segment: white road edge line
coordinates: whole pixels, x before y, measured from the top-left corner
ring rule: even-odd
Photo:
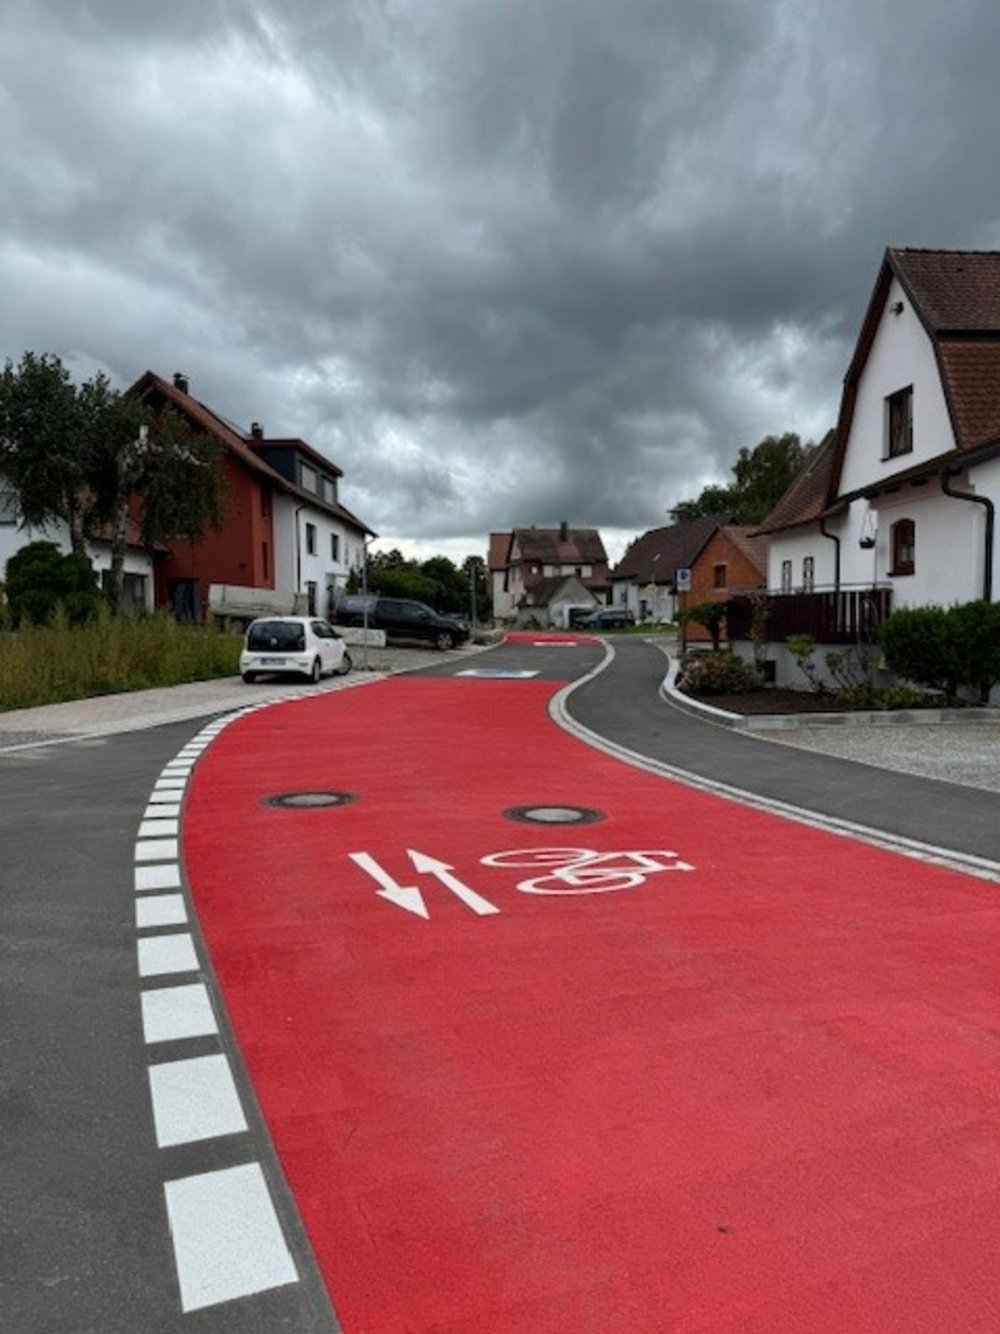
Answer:
[[[184,1313],[298,1281],[299,1276],[286,1242],[260,1164],[255,1162],[164,1183],[164,1192],[179,1281],[182,1309]]]
[[[889,833],[753,793],[649,758],[609,740],[571,718],[565,704],[572,693],[593,679],[609,666],[615,655],[613,647],[605,643],[606,656],[591,672],[566,686],[550,699],[549,712],[552,721],[579,740],[619,760],[650,773],[674,780],[701,791],[841,836],[854,838],[878,847],[995,882],[1000,882],[1000,863]]]

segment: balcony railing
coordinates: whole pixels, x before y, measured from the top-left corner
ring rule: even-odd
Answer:
[[[769,642],[781,642],[794,634],[808,634],[819,644],[852,644],[874,640],[881,625],[891,610],[892,588],[867,586],[862,588],[820,590],[809,593],[763,594],[767,610],[764,639]],[[727,637],[731,640],[750,640],[754,601],[749,597],[736,597],[729,602],[727,610]]]

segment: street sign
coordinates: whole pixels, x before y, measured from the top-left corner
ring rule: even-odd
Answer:
[[[689,592],[691,589],[691,568],[678,568],[675,572],[675,589],[679,592]]]

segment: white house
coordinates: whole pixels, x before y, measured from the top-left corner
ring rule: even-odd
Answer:
[[[773,595],[833,593],[847,609],[847,596],[879,595],[881,609],[993,599],[998,575],[994,509],[1000,497],[1000,253],[889,249],[885,255],[844,383],[837,425],[760,529],[771,536],[767,586]]]
[[[564,520],[558,529],[530,527],[516,528],[507,533],[490,533],[489,562],[492,585],[494,619],[499,622],[540,618],[546,616],[550,597],[561,595],[562,581],[573,578],[583,586],[582,597],[595,606],[603,604],[608,588],[608,560],[598,529],[572,528]]]
[[[15,496],[0,483],[0,583],[4,578],[7,561],[23,547],[34,541],[52,541],[65,555],[71,551],[69,526],[61,521],[37,528],[21,527],[19,520]],[[124,592],[126,604],[137,609],[152,610],[154,594],[153,556],[139,545],[137,527],[130,522],[128,526],[129,545],[126,552],[124,568]],[[96,541],[87,543],[87,554],[103,585],[110,574],[111,554],[110,544]]]

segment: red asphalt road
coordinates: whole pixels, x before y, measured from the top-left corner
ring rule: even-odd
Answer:
[[[545,708],[557,682],[398,678],[256,712],[231,725],[200,761],[185,812],[185,856],[196,907],[247,1068],[346,1334],[702,1332],[753,1334],[994,1334],[1000,1327],[997,959],[1000,955],[999,887],[804,827],[642,773],[590,749],[550,723]],[[609,852],[670,849],[695,869],[652,872],[641,886],[616,892],[546,896],[516,888],[542,871],[481,863],[493,853],[554,845]],[[600,807],[604,822],[547,828],[507,821],[503,809],[532,803]],[[414,870],[407,848],[436,857],[501,911],[479,916],[432,873]],[[401,884],[420,887],[429,921],[384,898],[355,853],[364,851]],[[353,805],[284,811],[260,804],[270,794],[331,788],[357,794]]]

